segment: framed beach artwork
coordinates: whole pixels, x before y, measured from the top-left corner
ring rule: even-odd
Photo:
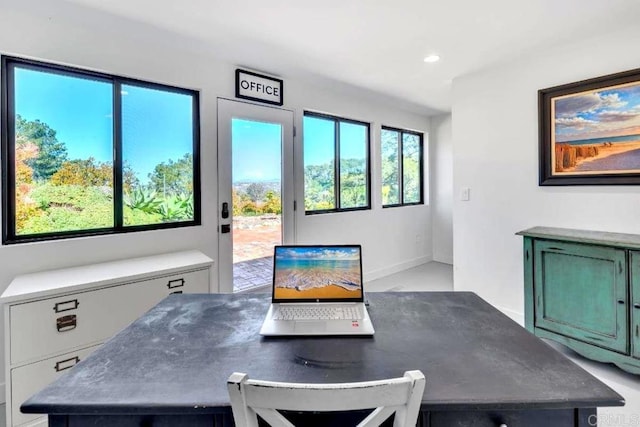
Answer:
[[[539,120],[540,166],[539,185],[551,185],[640,185],[640,69],[630,71],[545,89],[539,90]]]

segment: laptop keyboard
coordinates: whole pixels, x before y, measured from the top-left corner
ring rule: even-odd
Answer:
[[[360,308],[356,306],[328,306],[324,307],[308,306],[292,306],[280,305],[272,318],[275,320],[337,320],[341,319],[348,320],[359,320],[363,318],[362,312]]]

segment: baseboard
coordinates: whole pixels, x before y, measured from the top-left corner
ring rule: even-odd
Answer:
[[[431,255],[420,257],[414,259],[383,268],[368,272],[364,272],[363,274],[365,282],[371,281],[376,279],[390,275],[432,261]]]
[[[496,308],[516,322],[522,326],[524,326],[524,315],[525,314],[501,307],[496,307]]]

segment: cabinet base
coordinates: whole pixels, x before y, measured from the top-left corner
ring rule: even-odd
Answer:
[[[609,363],[613,364],[625,371],[636,375],[640,375],[640,360],[627,355],[621,354],[589,344],[583,342],[572,338],[561,335],[539,328],[534,328],[534,334],[539,337],[553,340],[570,348],[583,357],[600,362]]]

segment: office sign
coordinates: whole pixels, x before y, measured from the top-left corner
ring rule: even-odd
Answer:
[[[248,99],[276,105],[283,105],[283,80],[266,76],[240,69],[236,69],[236,98]]]

